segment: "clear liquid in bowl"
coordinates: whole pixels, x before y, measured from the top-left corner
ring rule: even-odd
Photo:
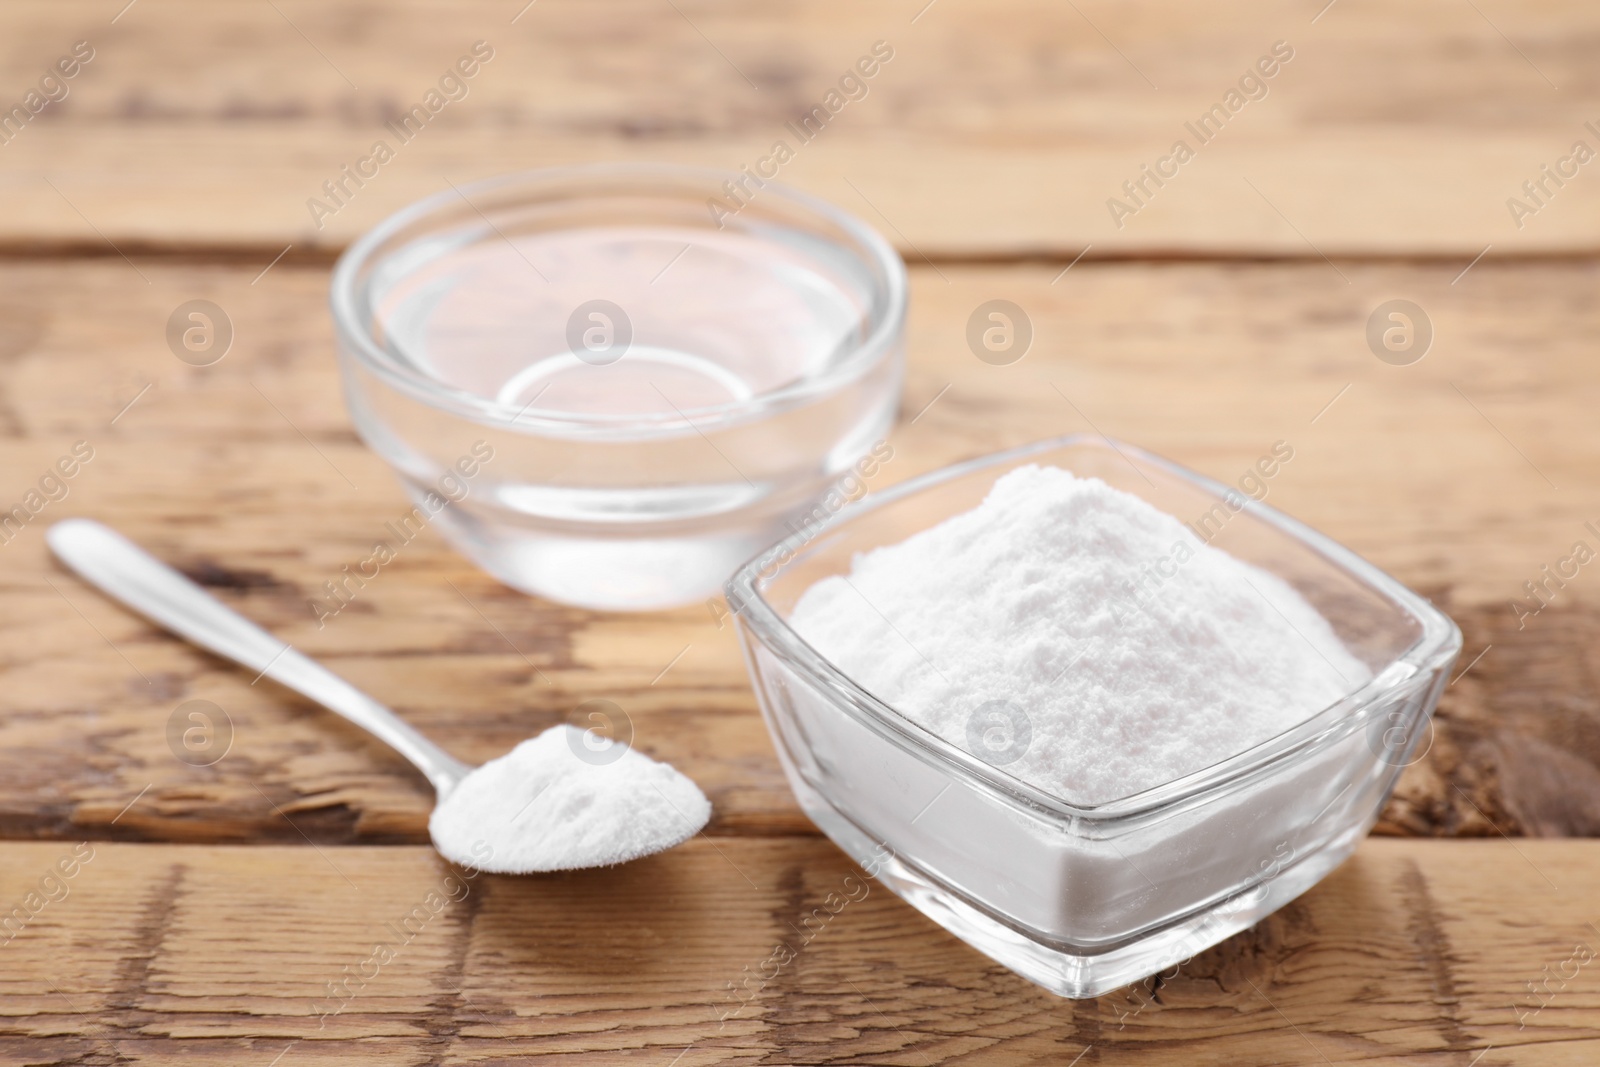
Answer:
[[[445,250],[383,293],[376,310],[383,342],[395,358],[445,385],[528,412],[631,420],[674,416],[751,399],[827,371],[862,340],[867,312],[855,294],[796,234],[780,231],[771,236],[661,226],[581,228],[494,237]]]

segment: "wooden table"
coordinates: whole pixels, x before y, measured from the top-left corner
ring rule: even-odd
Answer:
[[[0,148],[0,511],[20,503],[79,441],[93,456],[0,550],[0,915],[25,909],[0,938],[0,1063],[385,1063],[890,1064],[1588,1064],[1600,1061],[1600,846],[1579,839],[1600,832],[1600,567],[1582,566],[1535,616],[1512,606],[1600,523],[1599,179],[1570,156],[1575,140],[1600,149],[1600,9],[1571,0],[1520,8],[1500,0],[1163,3],[796,0],[779,6],[658,0],[423,3],[14,0],[0,9],[0,102],[9,108],[81,40],[94,56]],[[795,808],[760,723],[729,625],[713,610],[603,616],[528,599],[497,585],[427,533],[321,630],[307,600],[405,507],[395,481],[354,436],[339,399],[325,295],[332,256],[391,209],[455,182],[529,166],[598,159],[668,159],[735,168],[758,157],[880,40],[894,55],[782,175],[857,212],[893,238],[911,265],[910,373],[883,486],[967,456],[1079,429],[1118,435],[1228,481],[1281,440],[1295,449],[1269,498],[1430,595],[1459,621],[1467,642],[1425,758],[1408,770],[1374,841],[1311,893],[1162,982],[1079,1003],[1055,999],[991,963],[876,886],[764,986],[745,980],[852,868]],[[448,875],[425,841],[430,791],[398,758],[326,714],[138,622],[49,561],[42,528],[72,514],[109,521],[476,762],[606,696],[629,711],[640,748],[692,774],[716,807],[706,836],[615,871],[473,882],[377,973],[355,981],[384,931]],[[313,226],[312,199],[480,39],[495,51],[474,80],[357,193]],[[229,355],[206,368],[177,361],[164,340],[168,315],[191,298],[216,301],[236,331]],[[967,316],[994,297],[1025,308],[1036,337],[1020,363],[992,367],[966,348]],[[1381,362],[1365,339],[1373,309],[1398,297],[1422,306],[1436,336],[1420,363]],[[226,713],[228,755],[209,767],[177,760],[167,734],[177,707],[203,698]],[[1228,111],[1226,95],[1280,40],[1293,54]],[[1202,143],[1187,127],[1220,102],[1226,122]],[[1145,163],[1176,173],[1130,196]],[[1183,138],[1194,158],[1162,164]]]

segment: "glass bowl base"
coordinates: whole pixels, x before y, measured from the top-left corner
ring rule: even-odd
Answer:
[[[565,604],[600,611],[651,611],[678,608],[718,597],[728,573],[782,533],[784,526],[769,518],[716,528],[650,530],[634,527],[608,535],[594,529],[541,524],[525,518],[511,519],[497,509],[475,508],[467,501],[444,510],[434,521],[453,546],[483,569],[513,589]]]
[[[1353,826],[1259,884],[1173,922],[1107,945],[1077,945],[1048,939],[1005,923],[899,857],[892,855],[802,781],[790,777],[803,811],[830,839],[887,888],[961,940],[1018,975],[1058,996],[1075,999],[1093,998],[1166,971],[1260,921],[1304,893],[1347,859],[1367,834],[1371,824]]]

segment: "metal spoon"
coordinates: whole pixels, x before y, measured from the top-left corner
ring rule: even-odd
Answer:
[[[100,591],[192,643],[255,671],[337,714],[386,743],[419,770],[433,786],[440,804],[477,770],[447,753],[374,699],[227,607],[182,575],[107,526],[87,519],[70,519],[52,524],[45,537],[58,558]],[[562,854],[530,860],[525,827],[515,827],[512,820],[486,828],[487,835],[523,833],[495,862],[476,851],[470,859],[435,838],[435,845],[450,859],[487,870],[514,873],[610,865],[673,846],[700,831],[709,815],[709,805],[694,783],[671,768],[631,749],[605,766],[543,762],[561,768],[561,785],[570,794],[574,788],[596,789],[595,775],[606,775],[599,803],[576,805],[590,818],[606,813],[608,802],[629,801],[627,794],[648,785],[660,795],[649,802],[666,801],[675,810],[652,825],[647,810],[644,827],[636,825],[620,848],[609,848],[603,832],[583,834],[583,827],[562,826],[553,849]],[[541,794],[559,800],[563,791],[550,783],[513,780],[499,760],[484,765],[497,789],[523,791],[503,799],[521,817]],[[558,727],[522,744],[559,743],[552,735],[570,727]],[[630,811],[643,807],[634,795]]]

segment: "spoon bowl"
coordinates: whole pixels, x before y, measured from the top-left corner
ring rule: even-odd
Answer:
[[[581,759],[582,744],[570,741],[577,728],[559,725],[478,769],[456,759],[373,698],[221,603],[193,582],[106,525],[88,519],[69,519],[51,525],[46,536],[50,548],[62,562],[106,595],[192,643],[269,678],[366,730],[408,760],[431,783],[440,806],[469,778],[472,808],[450,805],[444,825],[459,831],[470,825],[478,836],[471,844],[441,838],[439,812],[429,824],[436,848],[454,862],[500,873],[522,873],[612,865],[669,848],[697,834],[709,817],[710,806],[694,783],[674,769],[631,749],[605,766]]]

